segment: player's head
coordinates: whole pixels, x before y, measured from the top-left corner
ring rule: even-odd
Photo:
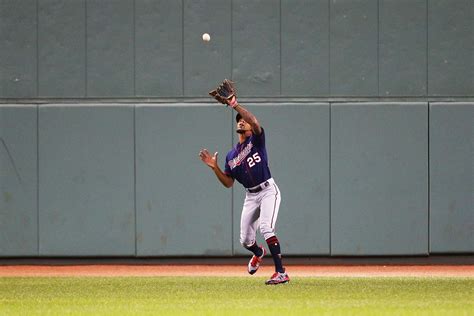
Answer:
[[[236,132],[240,134],[246,134],[246,136],[250,136],[252,132],[252,129],[250,124],[244,120],[240,114],[241,113],[237,113],[236,118]]]

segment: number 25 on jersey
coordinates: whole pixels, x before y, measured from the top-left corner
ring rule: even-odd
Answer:
[[[258,152],[257,152],[252,155],[252,156],[247,158],[247,162],[249,166],[250,167],[256,166],[254,165],[262,160],[261,159]]]

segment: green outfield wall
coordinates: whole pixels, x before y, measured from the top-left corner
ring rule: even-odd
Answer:
[[[0,105],[0,256],[229,256],[245,254],[239,243],[239,227],[244,191],[239,184],[228,190],[218,182],[211,170],[200,161],[197,154],[202,147],[219,153],[221,168],[227,152],[235,141],[234,117],[230,109],[212,104],[151,104],[67,105],[63,104],[17,105]],[[283,194],[277,229],[285,253],[289,255],[425,255],[439,253],[474,253],[473,221],[474,217],[473,191],[474,103],[391,103],[317,103],[249,104],[248,108],[257,115],[266,132],[270,169]]]
[[[221,165],[235,140],[233,113],[227,108],[214,105],[207,93],[226,77],[236,82],[240,101],[256,114],[266,131],[271,170],[283,194],[277,229],[284,254],[325,256],[414,255],[474,253],[474,4],[472,0],[23,0],[0,0],[0,257],[111,256],[236,256],[246,254],[239,244],[240,213],[245,191],[239,186],[226,190],[197,156],[201,148],[219,152]],[[211,42],[202,42],[202,33],[210,33]]]
[[[217,82],[230,77],[239,84],[239,95],[249,97],[317,97],[364,96],[368,97],[459,96],[474,96],[474,5],[470,0],[181,0],[0,0],[0,98],[47,98],[202,97]],[[205,44],[200,37],[205,31],[211,35],[211,41]]]

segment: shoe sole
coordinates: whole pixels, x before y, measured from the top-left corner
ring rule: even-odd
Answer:
[[[273,282],[267,283],[267,282],[264,284],[269,285],[275,285],[288,283],[291,281],[289,280],[284,280],[286,281],[278,282]]]

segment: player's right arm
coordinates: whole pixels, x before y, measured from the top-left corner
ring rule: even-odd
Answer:
[[[229,100],[229,105],[240,114],[245,121],[250,124],[252,130],[255,135],[259,135],[263,132],[262,131],[261,127],[257,119],[254,114],[253,114],[248,110],[240,104],[237,101],[235,97],[234,96],[230,102]]]
[[[220,182],[227,188],[229,188],[233,186],[234,180],[233,178],[225,174],[220,168],[217,162],[217,158],[218,154],[217,151],[212,157],[210,153],[209,153],[207,149],[202,149],[199,154],[200,157],[203,162],[213,170],[217,177]]]

